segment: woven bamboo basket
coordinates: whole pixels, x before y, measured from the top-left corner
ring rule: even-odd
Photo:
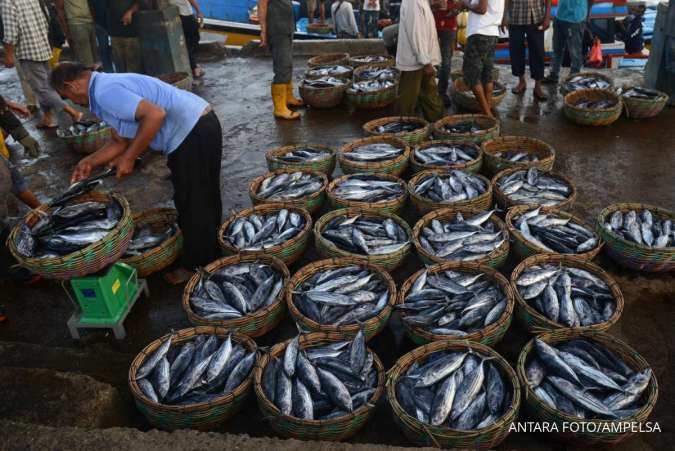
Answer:
[[[397,98],[398,84],[393,86],[372,91],[364,92],[358,92],[351,88],[351,87],[346,90],[346,97],[348,102],[356,109],[377,109],[384,108],[394,103]]]
[[[526,407],[534,421],[547,422],[550,426],[555,423],[559,432],[553,432],[556,439],[572,444],[574,448],[587,448],[592,446],[604,448],[615,445],[630,437],[633,433],[630,428],[612,428],[612,425],[618,426],[618,422],[635,424],[644,423],[649,417],[657,401],[658,395],[658,384],[653,373],[646,392],[646,403],[636,414],[631,417],[619,420],[582,419],[571,416],[561,411],[552,409],[538,398],[528,383],[525,368],[533,351],[534,338],[523,349],[518,358],[516,370],[522,385]],[[613,352],[635,371],[643,371],[650,367],[647,361],[636,351],[624,342],[606,333],[597,331],[556,330],[537,336],[543,341],[551,345],[577,338],[585,338],[603,346]],[[563,423],[568,425],[573,423],[579,424],[579,428],[572,433],[569,428],[564,428]],[[603,432],[605,426],[612,432]]]
[[[514,253],[520,260],[536,254],[549,253],[547,250],[537,246],[530,241],[525,239],[519,230],[514,224],[514,219],[524,213],[539,207],[524,205],[519,205],[510,208],[507,213],[505,221],[511,236],[512,248]],[[586,228],[590,231],[594,231],[593,228],[578,217],[568,212],[556,209],[548,208],[542,208],[542,213],[549,213],[553,214],[557,217],[567,219],[576,224]],[[573,254],[564,254],[570,257],[583,261],[591,261],[600,251],[604,244],[602,238],[596,233],[598,240],[598,244],[592,249],[583,253]]]
[[[417,173],[426,170],[442,171],[455,170],[460,170],[475,174],[479,172],[483,164],[484,156],[482,149],[474,143],[469,142],[461,143],[444,140],[433,140],[426,141],[414,147],[410,159],[411,168],[413,173]],[[477,157],[472,160],[467,162],[444,165],[425,164],[416,157],[416,151],[439,145],[450,146],[460,146],[464,148],[469,148],[476,153]]]
[[[8,237],[7,246],[20,266],[47,279],[66,280],[98,272],[120,259],[125,252],[133,234],[134,228],[131,210],[126,199],[115,193],[107,194],[99,192],[92,192],[72,200],[70,204],[81,203],[90,201],[107,202],[114,198],[122,208],[123,214],[117,225],[102,239],[78,251],[56,258],[26,258],[19,253],[16,244],[21,222],[16,224]],[[26,223],[29,227],[33,227],[41,215],[52,210],[48,206],[42,205],[26,215],[22,222]]]
[[[455,70],[450,73],[450,77],[453,82],[458,79],[463,79],[463,71],[461,70]],[[499,74],[500,76],[499,70],[497,67],[493,67],[492,74],[492,80],[494,81],[498,81],[499,79]]]
[[[105,145],[111,138],[112,134],[112,129],[108,126],[90,133],[86,133],[86,132],[76,136],[63,136],[58,130],[57,135],[69,148],[78,153],[85,154],[90,154],[96,151]]]
[[[338,153],[337,159],[344,174],[367,173],[386,173],[398,176],[404,173],[407,168],[410,154],[410,149],[405,142],[397,138],[386,136],[376,136],[355,140],[341,147]],[[345,153],[351,152],[355,149],[362,146],[375,143],[386,143],[399,148],[404,149],[401,155],[392,159],[379,162],[362,162],[350,160],[344,157]]]
[[[604,126],[612,124],[620,117],[622,109],[622,99],[614,91],[594,89],[584,89],[572,92],[566,95],[564,99],[564,112],[566,117],[571,121],[580,125],[597,126]],[[602,109],[591,109],[574,106],[581,99],[594,101],[605,100],[610,100],[616,102],[614,106]]]
[[[601,79],[609,83],[609,86],[605,89],[612,89],[614,85],[612,78],[601,73],[595,72],[579,72],[581,73],[571,74],[560,82],[559,87],[560,92],[564,97],[571,92],[574,92],[574,90],[569,90],[566,85],[573,77],[580,76],[591,76],[596,78]]]
[[[499,185],[499,181],[504,177],[518,171],[526,171],[528,170],[521,167],[514,167],[504,170],[495,175],[492,180],[492,185],[495,199],[501,208],[505,210],[517,205],[524,205],[524,201],[514,201],[508,196],[503,193]],[[558,173],[547,173],[547,175],[565,183],[565,184],[571,188],[571,194],[567,197],[569,198],[551,207],[560,210],[571,210],[576,200],[578,194],[576,186],[572,180],[566,176]],[[526,204],[536,206],[540,205],[535,202],[528,203]]]
[[[380,333],[386,325],[396,300],[396,285],[392,277],[380,267],[359,259],[344,257],[321,260],[311,263],[303,267],[293,275],[287,287],[285,296],[288,309],[296,324],[301,330],[309,332],[321,332],[331,334],[340,334],[351,339],[359,332],[359,325],[355,323],[347,325],[320,324],[302,314],[293,301],[293,293],[301,284],[318,271],[337,268],[352,265],[359,265],[377,274],[388,288],[389,298],[387,306],[375,316],[361,323],[367,340]]]
[[[249,184],[249,195],[253,205],[269,204],[272,205],[279,203],[289,205],[294,205],[298,207],[306,209],[311,214],[316,213],[322,206],[326,198],[325,191],[328,185],[328,177],[322,172],[296,169],[294,168],[282,168],[270,172],[256,178]],[[263,181],[272,176],[276,176],[285,173],[294,173],[299,171],[320,178],[322,182],[322,188],[316,192],[298,199],[281,201],[272,201],[262,198],[257,194]]]
[[[482,108],[471,90],[466,85],[462,79],[456,79],[453,83],[453,89],[451,92],[451,98],[456,105],[461,108],[470,111],[481,112]],[[497,95],[492,95],[492,107],[495,108],[502,102],[506,95],[506,87],[500,83],[495,81],[494,84],[496,88],[501,88],[502,92]]]
[[[359,208],[382,212],[397,214],[401,212],[405,206],[408,196],[406,183],[401,179],[393,175],[384,173],[378,174],[374,172],[369,174],[352,174],[336,178],[327,186],[326,193],[327,197],[330,204],[333,209],[350,208]],[[389,181],[399,183],[403,190],[403,194],[394,200],[375,202],[362,202],[343,199],[337,196],[335,191],[339,186],[350,178],[359,175],[366,175],[379,178],[384,181]]]
[[[540,170],[550,172],[553,168],[555,157],[555,152],[552,146],[543,141],[533,138],[521,136],[502,136],[486,141],[484,141],[481,146],[484,153],[485,163],[488,170],[492,175],[496,174],[505,169],[513,167],[535,167]],[[500,152],[510,150],[515,150],[538,156],[538,161],[530,162],[512,162],[506,159],[496,156]]]
[[[662,112],[670,97],[665,93],[659,91],[660,97],[653,99],[642,99],[633,97],[621,96],[624,108],[623,111],[626,117],[634,119],[643,119],[655,117]],[[624,92],[632,87],[628,86],[624,88]]]
[[[192,91],[193,78],[189,73],[185,72],[176,72],[172,73],[168,73],[157,77],[162,81],[180,89],[188,91]]]
[[[255,383],[254,387],[259,407],[265,419],[269,421],[272,428],[283,437],[307,440],[330,441],[338,441],[345,440],[355,435],[371,418],[375,412],[376,404],[384,393],[385,379],[385,369],[379,358],[372,350],[367,350],[373,354],[373,367],[377,372],[378,381],[376,391],[368,402],[352,412],[344,416],[327,420],[305,420],[297,417],[285,415],[267,398],[262,387],[262,378],[266,367],[272,357],[281,357],[290,340],[274,345],[269,354],[264,355],[255,369],[254,376]],[[334,333],[312,333],[305,335],[301,335],[299,341],[299,349],[306,349],[351,338]]]
[[[506,225],[494,212],[489,219],[502,233],[504,237],[504,242],[494,251],[479,259],[467,261],[446,260],[431,254],[424,249],[419,240],[423,228],[431,224],[432,220],[436,219],[440,221],[454,219],[457,213],[461,213],[465,219],[470,218],[484,212],[486,210],[464,207],[460,208],[455,207],[451,208],[444,208],[438,209],[429,213],[420,219],[415,225],[413,229],[413,242],[419,257],[425,265],[442,264],[455,267],[478,268],[482,266],[487,266],[495,269],[501,267],[506,260],[509,252],[509,234]]]
[[[343,74],[335,75],[330,75],[335,78],[342,79],[351,80],[353,73],[353,67],[348,65],[344,65],[345,68],[349,69],[349,71]],[[321,66],[317,66],[313,68],[305,72],[304,77],[306,79],[317,79],[322,77],[320,76],[310,74],[310,70],[313,69],[320,69],[334,66],[336,65],[330,64]]]
[[[511,424],[517,420],[520,404],[521,389],[516,373],[504,358],[491,348],[479,343],[463,340],[444,340],[430,343],[417,348],[401,357],[389,371],[386,386],[387,399],[394,413],[394,418],[406,437],[412,442],[418,445],[440,448],[483,450],[494,449],[509,435]],[[443,426],[434,426],[420,422],[417,418],[410,416],[400,405],[396,396],[396,384],[412,364],[423,362],[431,353],[446,351],[463,351],[472,350],[493,358],[491,362],[497,366],[506,379],[506,385],[510,387],[513,394],[510,407],[503,416],[493,424],[485,428],[476,430],[458,430]]]
[[[299,92],[301,97],[305,104],[313,108],[322,109],[328,109],[337,107],[343,100],[350,83],[349,81],[345,81],[345,83],[339,86],[320,88],[308,86],[304,82],[299,85]]]
[[[253,370],[243,383],[231,392],[218,399],[208,402],[190,405],[169,405],[156,403],[146,398],[141,391],[136,381],[136,373],[147,357],[153,353],[171,334],[167,334],[146,346],[133,360],[129,372],[128,383],[136,405],[139,410],[154,427],[164,430],[189,429],[207,430],[219,427],[226,421],[240,411],[252,390],[253,380]],[[193,340],[199,335],[216,335],[224,339],[231,333],[225,328],[201,326],[192,328],[183,329],[175,333],[172,340],[172,346],[185,343]],[[232,337],[233,342],[241,344],[249,351],[257,352],[257,348],[255,342],[245,335],[233,332]]]
[[[349,65],[355,68],[367,66],[372,66],[389,67],[394,66],[395,60],[393,57],[384,55],[360,55],[356,56],[351,56],[349,60]],[[367,57],[377,57],[382,59],[379,61],[370,61],[370,62],[362,60]]]
[[[408,190],[411,203],[415,208],[419,215],[424,215],[430,212],[445,208],[471,208],[479,210],[487,210],[492,204],[492,186],[490,180],[479,174],[469,174],[481,179],[487,187],[486,191],[475,198],[449,203],[444,203],[436,202],[420,195],[415,192],[417,185],[432,175],[449,176],[450,172],[444,171],[426,170],[418,173],[408,182]]]
[[[289,266],[302,257],[308,245],[311,233],[312,223],[312,218],[308,211],[295,205],[283,204],[265,204],[242,210],[232,215],[224,222],[219,231],[218,240],[221,247],[224,251],[226,255],[231,255],[238,254],[257,257],[267,255],[274,256]],[[279,245],[262,250],[252,251],[241,251],[225,241],[223,236],[232,222],[240,218],[244,218],[254,214],[263,215],[276,212],[284,208],[296,213],[303,217],[305,224],[300,233],[291,239]]]
[[[322,35],[326,35],[331,34],[333,30],[331,25],[327,23],[307,23],[307,33],[313,33]]]
[[[349,61],[350,55],[347,53],[325,53],[313,57],[309,59],[307,64],[309,68],[313,68],[324,65],[349,65]]]
[[[367,135],[374,136],[391,136],[405,141],[409,145],[419,144],[428,138],[432,126],[425,120],[421,118],[412,116],[393,116],[372,120],[363,125],[363,129]],[[422,127],[411,132],[387,133],[382,134],[377,132],[377,127],[382,126],[395,121],[405,123],[415,123],[421,125]]]
[[[148,250],[139,255],[132,256],[121,259],[122,262],[136,268],[138,277],[143,278],[160,271],[172,264],[178,258],[182,251],[183,243],[183,237],[182,232],[179,228],[175,234],[158,246]],[[146,210],[133,216],[134,227],[138,228],[144,225],[149,224],[158,230],[164,230],[172,224],[176,223],[178,216],[176,209],[161,209],[159,208]]]
[[[601,211],[597,218],[597,231],[605,243],[605,252],[615,261],[625,267],[639,271],[652,272],[664,272],[675,271],[675,246],[658,249],[647,247],[625,239],[617,234],[608,231],[603,226],[615,211],[627,212],[631,210],[641,210],[648,209],[654,214],[661,218],[668,218],[675,223],[675,214],[671,211],[647,204],[637,203],[618,203],[609,206]]]
[[[362,81],[368,79],[363,74],[365,71],[385,68],[392,69],[396,74],[394,81],[398,84],[400,77],[400,71],[393,66],[391,66],[384,64],[368,64],[359,67],[355,67],[354,71],[353,76],[354,81]]]
[[[458,114],[456,115],[446,116],[433,124],[432,128],[432,132],[435,139],[453,142],[470,142],[480,144],[484,141],[498,137],[500,134],[500,122],[485,115],[479,114]],[[481,130],[474,133],[452,133],[446,130],[444,126],[457,124],[466,121],[474,121],[481,126]]]
[[[306,145],[300,144],[298,145],[290,145],[272,149],[266,152],[266,158],[268,169],[271,171],[284,168],[291,168],[297,170],[310,170],[324,173],[330,178],[336,166],[336,151],[331,147],[325,145],[313,144]],[[284,161],[278,158],[297,149],[305,148],[306,146],[323,150],[331,154],[325,158],[314,161],[310,161],[299,163],[293,163]]]
[[[182,297],[182,307],[191,323],[200,326],[207,326],[222,327],[228,330],[232,330],[253,338],[262,336],[275,328],[285,316],[286,310],[284,299],[284,290],[282,290],[272,304],[242,317],[229,320],[212,320],[201,317],[191,308],[190,297],[200,278],[199,274],[194,274],[185,286]],[[282,276],[285,288],[290,278],[290,274],[288,269],[282,261],[272,256],[264,255],[255,256],[245,255],[234,255],[229,257],[221,258],[211,263],[204,268],[207,272],[212,273],[224,267],[246,262],[257,262],[269,265]]]
[[[333,211],[324,215],[315,223],[314,230],[315,244],[318,251],[321,256],[327,258],[334,258],[347,257],[366,262],[376,265],[389,271],[392,271],[402,265],[411,252],[412,248],[412,232],[408,224],[400,217],[390,213],[373,211],[369,209],[353,208],[349,208]],[[323,237],[322,233],[325,227],[331,220],[340,215],[353,216],[360,216],[366,218],[391,219],[398,225],[403,228],[410,239],[409,243],[398,251],[392,253],[381,255],[365,255],[348,252],[338,247],[331,241]]]
[[[573,257],[559,254],[540,254],[526,258],[514,269],[511,275],[511,282],[516,301],[516,316],[530,333],[537,334],[554,330],[562,329],[578,331],[605,331],[618,321],[623,311],[625,303],[622,293],[617,283],[610,275],[597,265],[586,261],[581,261]],[[543,264],[562,265],[586,270],[603,280],[608,286],[616,302],[616,308],[614,313],[608,321],[588,326],[568,327],[550,320],[528,303],[522,296],[517,288],[516,282],[522,273],[529,267]]]
[[[419,270],[405,281],[399,291],[397,305],[404,304],[407,295],[415,281],[426,271],[429,276],[446,270],[451,270],[464,273],[475,274],[481,273],[489,280],[497,284],[506,297],[507,305],[502,315],[498,320],[484,328],[461,337],[434,334],[422,328],[410,325],[405,320],[401,321],[410,339],[417,345],[422,345],[430,342],[446,340],[465,340],[481,343],[488,346],[493,346],[501,340],[510,326],[515,306],[515,299],[512,287],[507,279],[496,270],[487,266],[471,266],[448,264],[447,262]],[[401,315],[404,319],[407,313],[401,310]]]

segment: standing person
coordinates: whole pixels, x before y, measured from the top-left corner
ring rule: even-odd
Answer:
[[[459,12],[460,5],[451,0],[433,0],[432,5],[439,42],[441,54],[441,63],[438,75],[438,91],[445,106],[449,106],[451,103],[448,93],[448,88],[450,76],[452,55],[456,44],[457,21],[456,17]]]
[[[139,9],[139,4],[138,0],[106,0],[106,11],[108,22],[108,32],[111,38],[112,55],[116,73],[142,73],[142,64],[139,40],[136,25],[133,16]]]
[[[28,109],[32,112],[37,112],[37,104],[34,95],[25,75],[21,69],[18,59],[15,63],[16,72],[19,79],[24,96],[26,105]],[[0,4],[0,41],[4,43],[4,25],[2,20],[1,7],[1,1]]]
[[[89,0],[91,11],[95,24],[95,32],[99,53],[101,63],[104,71],[109,73],[114,71],[112,56],[112,50],[110,41],[110,37],[107,30],[108,25],[106,7],[106,0]]]
[[[355,39],[360,37],[352,5],[348,0],[336,0],[331,7],[331,14],[333,21],[333,29],[338,39]]]
[[[150,148],[166,155],[174,192],[174,201],[178,214],[178,223],[184,236],[182,267],[166,275],[168,283],[181,283],[189,277],[194,269],[215,260],[219,255],[217,235],[222,213],[220,190],[220,176],[222,145],[222,131],[218,118],[205,100],[187,91],[176,88],[153,77],[137,74],[115,74],[95,73],[79,63],[62,63],[52,72],[51,85],[63,96],[82,106],[88,106],[91,112],[111,126],[114,130],[111,141],[99,150],[83,158],[77,165],[72,176],[72,183],[89,177],[93,169],[103,166],[116,167],[118,179],[133,173],[135,160]]]
[[[398,40],[396,56],[396,66],[401,72],[399,91],[400,95],[398,106],[400,114],[404,116],[414,116],[418,105],[422,110],[427,121],[436,121],[443,115],[443,107],[436,84],[434,66],[441,64],[441,55],[435,26],[434,17],[428,0],[403,0],[401,5]]]
[[[300,118],[300,113],[290,110],[288,106],[298,107],[303,105],[302,100],[295,98],[293,92],[292,76],[293,72],[293,59],[292,55],[293,37],[295,30],[295,24],[291,0],[258,0],[258,9],[261,31],[260,47],[269,46],[272,55],[274,76],[272,83],[271,90],[274,106],[274,116],[283,119],[296,119]]]
[[[363,5],[360,11],[362,25],[362,33],[364,38],[378,38],[378,26],[380,10],[380,0],[362,0]]]
[[[169,3],[178,7],[185,39],[193,77],[198,78],[203,77],[204,73],[203,69],[199,67],[196,61],[196,53],[199,47],[200,35],[200,27],[204,17],[196,0],[169,0]]]
[[[512,70],[512,74],[520,79],[517,86],[512,89],[513,94],[522,95],[527,89],[525,74],[525,60],[526,42],[531,77],[535,82],[533,93],[534,97],[540,100],[546,100],[547,97],[542,88],[541,83],[544,77],[545,54],[544,45],[544,34],[550,24],[551,0],[506,0],[504,15],[501,26],[502,30],[508,28],[509,34],[509,46]]]
[[[492,99],[493,85],[492,74],[495,49],[499,34],[499,27],[502,22],[504,10],[504,0],[463,0],[465,5],[469,10],[467,33],[468,38],[463,61],[463,76],[465,84],[471,88],[485,115],[494,118],[492,110]]]
[[[310,24],[314,22],[314,18],[317,6],[317,1],[319,6],[319,23],[324,25],[325,21],[325,0],[311,0],[307,0],[308,22]]]
[[[90,8],[88,0],[56,0],[55,5],[60,14],[65,18],[66,27],[64,30],[71,48],[73,50],[75,59],[85,65],[92,66],[98,61],[95,28],[94,20]]]
[[[549,83],[554,84],[558,83],[560,71],[566,48],[569,54],[571,66],[570,69],[570,74],[574,74],[580,72],[583,64],[582,43],[584,24],[589,16],[592,3],[585,0],[559,0],[556,16],[553,25],[553,49],[554,51],[552,65],[548,76],[544,79],[544,83]]]
[[[49,24],[47,15],[39,0],[2,0],[2,13],[4,28],[5,65],[9,68],[14,67],[16,59],[20,60],[21,68],[43,111],[43,117],[37,128],[57,128],[54,112],[62,109],[68,113],[74,121],[81,120],[82,114],[65,103],[49,85],[49,61],[52,57],[52,50],[49,40]]]

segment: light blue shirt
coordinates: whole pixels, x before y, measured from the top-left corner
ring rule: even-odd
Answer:
[[[572,23],[579,23],[585,21],[587,16],[588,8],[587,0],[560,0],[557,7],[556,19]]]
[[[122,138],[133,139],[138,131],[139,123],[134,116],[141,100],[146,100],[164,109],[166,113],[163,125],[150,144],[152,149],[168,154],[175,150],[185,139],[197,123],[208,104],[205,100],[187,91],[176,88],[153,77],[130,73],[118,74],[92,73],[89,88],[89,110],[113,128]]]

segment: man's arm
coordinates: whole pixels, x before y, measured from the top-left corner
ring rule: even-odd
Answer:
[[[197,1],[198,0],[188,0],[189,2],[192,6],[195,12],[197,17],[200,22],[203,21],[204,16]]]
[[[505,0],[504,12],[503,14],[502,21],[500,27],[501,32],[504,33],[508,27],[509,25],[511,0]],[[550,5],[550,0],[545,0],[548,1]]]
[[[267,16],[268,0],[258,0],[258,17],[261,29],[260,42],[260,46],[263,47],[267,45]]]
[[[551,14],[552,0],[546,0],[545,14],[541,25],[541,29],[543,30],[547,30],[550,26]]]
[[[464,3],[468,10],[472,12],[480,15],[484,15],[487,12],[488,0],[479,0],[478,3],[472,6],[471,4],[471,0],[464,0]]]
[[[107,142],[102,148],[82,159],[75,168],[71,177],[71,183],[88,178],[91,174],[92,170],[98,167],[108,165],[124,153],[130,143],[127,140],[119,136],[115,130],[112,130],[112,139]]]
[[[122,17],[122,21],[123,25],[127,26],[131,24],[133,19],[133,15],[141,8],[137,0],[130,7],[123,15]]]
[[[57,12],[58,19],[61,26],[68,40],[70,41],[70,34],[68,24],[65,13],[65,0],[54,0],[54,5]]]
[[[1,10],[2,14],[4,30],[4,40],[3,44],[5,49],[5,66],[9,68],[14,67],[14,52],[15,48],[14,44],[16,43],[18,35],[18,24],[16,15],[17,13],[15,2],[8,0],[2,0]]]

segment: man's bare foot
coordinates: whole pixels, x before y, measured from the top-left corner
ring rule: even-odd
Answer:
[[[511,90],[513,94],[519,95],[523,94],[526,90],[527,86],[526,83],[521,81]]]
[[[187,282],[192,276],[195,273],[184,268],[179,268],[175,270],[165,274],[164,278],[166,282],[172,285],[178,285]]]
[[[534,89],[533,90],[533,94],[535,98],[542,101],[547,101],[548,97],[540,85],[536,85]]]

